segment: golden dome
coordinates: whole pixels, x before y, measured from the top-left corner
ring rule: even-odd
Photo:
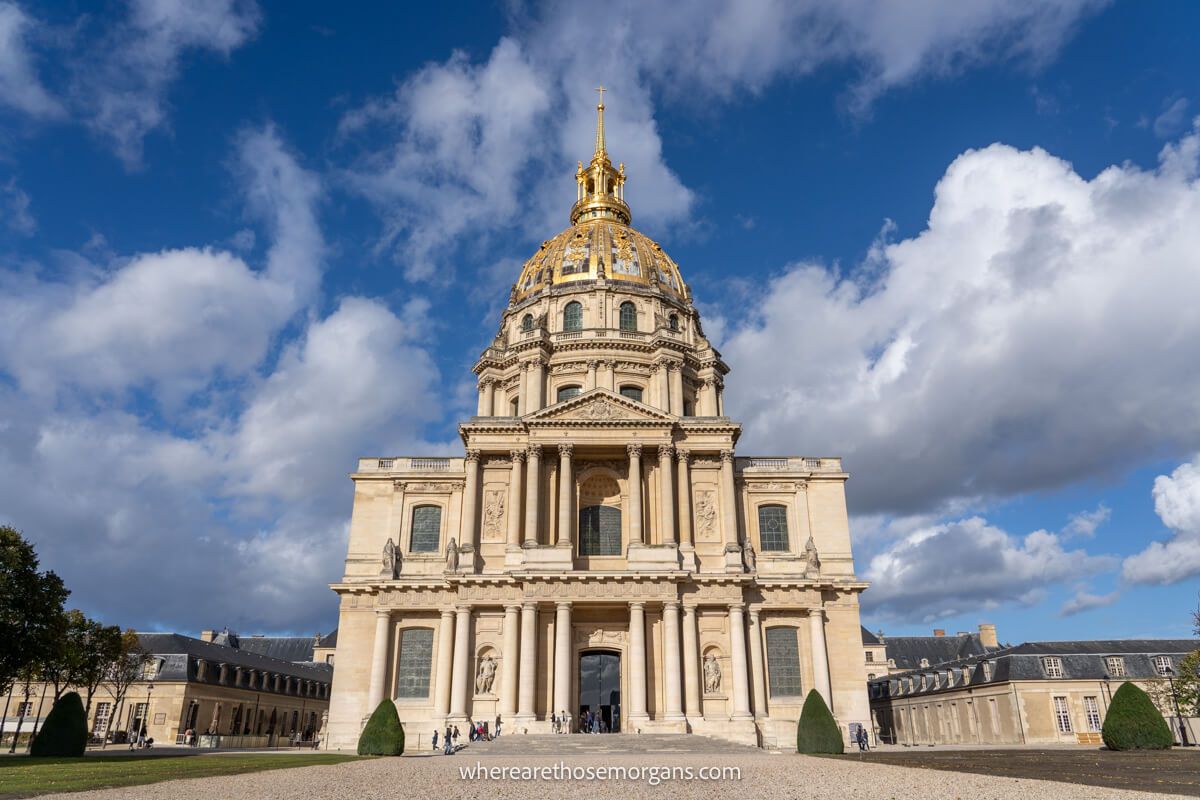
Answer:
[[[614,169],[606,151],[603,115],[603,87],[600,87],[601,101],[597,107],[597,129],[594,155],[586,169],[580,161],[577,171],[577,200],[571,211],[571,226],[548,241],[525,263],[513,291],[512,302],[518,302],[549,287],[573,282],[598,280],[625,281],[656,289],[685,301],[689,294],[676,264],[656,242],[630,227],[630,210],[624,199],[625,172],[623,163]]]

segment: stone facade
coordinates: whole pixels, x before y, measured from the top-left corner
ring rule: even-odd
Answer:
[[[577,721],[592,686],[582,687],[583,659],[594,652],[615,655],[619,674],[606,677],[604,719],[622,732],[693,732],[748,743],[791,744],[804,695],[814,687],[824,696],[843,729],[869,722],[857,595],[867,586],[855,576],[840,459],[824,457],[742,457],[734,454],[741,427],[725,415],[723,389],[728,368],[709,342],[677,266],[657,244],[628,226],[624,167],[614,169],[605,151],[601,105],[595,157],[577,172],[579,192],[568,229],[545,244],[523,267],[496,335],[477,361],[478,413],[460,426],[465,457],[364,457],[353,474],[354,501],[344,578],[332,587],[341,600],[329,733],[332,747],[353,747],[366,718],[383,698],[392,696],[409,731],[431,732],[449,723],[502,720],[506,733],[550,732],[550,717],[564,711]]]

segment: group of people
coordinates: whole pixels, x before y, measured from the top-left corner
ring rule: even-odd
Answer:
[[[487,721],[477,722],[472,721],[468,722],[468,740],[472,742],[490,741],[501,733],[501,717],[497,715],[493,729],[489,730],[489,725]],[[453,754],[459,747],[460,732],[457,725],[447,725],[444,732],[440,733],[441,749],[444,755]],[[439,731],[435,729],[432,735],[432,749],[436,752],[439,748]]]
[[[867,751],[870,749],[869,738],[866,727],[862,725],[859,725],[854,736],[855,743],[858,745],[860,751]]]
[[[452,726],[447,725],[441,739],[442,743],[442,750],[444,755],[448,755],[452,754],[457,750],[460,733],[457,725]],[[439,748],[439,732],[435,729],[432,736],[432,749],[436,752]]]
[[[610,727],[608,722],[600,712],[593,711],[589,708],[583,711],[579,720],[578,732],[597,734],[610,732]],[[551,716],[552,732],[556,734],[565,734],[573,732],[572,721],[572,716],[564,710],[558,714]]]

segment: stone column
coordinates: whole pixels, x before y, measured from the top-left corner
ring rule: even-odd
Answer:
[[[366,714],[372,714],[385,697],[385,690],[387,677],[388,659],[391,641],[391,610],[376,610],[376,628],[372,656],[370,678]]]
[[[532,722],[535,718],[537,631],[537,606],[535,602],[527,601],[522,605],[521,624],[520,663],[518,719],[527,722]]]
[[[698,415],[709,417],[717,415],[716,407],[715,384],[715,380],[711,377],[706,377],[702,381],[698,399]]]
[[[521,495],[522,463],[525,456],[524,450],[510,450],[510,456],[512,460],[509,491],[506,544],[508,550],[519,549],[521,544]]]
[[[642,602],[631,602],[629,627],[630,639],[630,682],[629,717],[631,721],[643,721],[648,719],[646,689],[646,659],[644,606]]]
[[[762,719],[768,717],[763,651],[763,639],[759,609],[753,608],[748,610],[749,620],[749,636],[751,679],[753,690],[754,714],[756,719]]]
[[[473,688],[471,669],[470,624],[472,608],[468,605],[458,605],[456,611],[455,648],[454,647],[451,705],[450,716],[454,718],[465,718],[467,714],[467,702]]]
[[[558,448],[559,453],[558,486],[559,491],[558,504],[558,521],[556,535],[556,545],[564,547],[572,547],[572,535],[574,481],[572,465],[573,443],[559,443]]]
[[[441,612],[436,668],[436,690],[434,710],[434,716],[438,718],[444,718],[448,715],[450,706],[454,635],[454,619],[455,613],[453,609],[446,609]]]
[[[676,455],[678,466],[678,484],[677,488],[678,500],[678,515],[680,544],[685,548],[694,546],[692,522],[691,496],[689,467],[690,459],[690,453],[683,449],[677,449]]]
[[[721,450],[720,454],[721,462],[721,509],[722,535],[725,545],[738,544],[739,540],[737,525],[735,480],[734,473],[734,454],[732,450]]]
[[[679,603],[668,600],[663,606],[664,667],[663,676],[665,683],[665,718],[670,719],[683,719],[680,677],[680,646]]]
[[[527,412],[527,394],[528,374],[527,365],[523,363],[517,364],[518,372],[518,383],[517,390],[518,410],[517,412],[518,416],[524,416]]]
[[[477,517],[479,486],[479,470],[480,450],[469,447],[466,451],[465,464],[465,479],[461,520],[458,541],[462,545],[470,544],[477,552],[479,543],[479,527]]]
[[[559,601],[556,606],[553,695],[553,706],[552,713],[560,713],[570,709],[571,680],[571,603],[567,601]]]
[[[517,711],[518,702],[519,648],[520,624],[519,619],[520,605],[506,605],[503,628],[503,654],[499,711],[505,725],[510,724]]]
[[[477,416],[483,417],[492,415],[491,410],[491,385],[494,381],[490,378],[484,377],[479,380],[478,385],[478,395]]]
[[[537,358],[529,362],[529,397],[527,401],[527,413],[532,413],[542,409],[545,405],[544,401],[546,377],[545,371],[546,363],[545,359]]]
[[[536,546],[538,542],[540,506],[540,466],[541,444],[529,444],[527,455],[527,475],[524,542],[526,547]]]
[[[717,376],[714,380],[714,399],[716,415],[721,416],[725,416],[723,401],[723,380]]]
[[[615,386],[615,362],[610,360],[602,361],[602,366],[604,373],[600,379],[602,387],[612,391],[616,391]]]
[[[670,403],[670,413],[676,416],[683,416],[684,409],[682,373],[682,364],[673,361],[669,366]]]
[[[813,661],[814,686],[825,701],[831,712],[833,711],[832,697],[824,625],[825,613],[822,608],[814,608],[809,611],[810,627],[810,649]]]
[[[683,665],[686,708],[686,714],[693,722],[703,717],[701,701],[701,677],[696,608],[690,605],[685,605],[683,611]]]
[[[495,379],[491,382],[490,403],[490,416],[509,416],[509,411],[504,396],[502,383],[499,379]]]
[[[675,529],[675,512],[676,502],[674,490],[674,462],[675,449],[672,444],[660,445],[658,449],[660,481],[660,519],[662,542],[669,545],[677,545]]]
[[[736,603],[729,606],[730,637],[731,641],[731,667],[733,682],[733,708],[732,719],[751,719],[749,695],[749,684],[747,672],[745,631],[744,622],[744,608],[742,604]]]
[[[597,369],[599,364],[599,360],[587,360],[587,370],[584,391],[588,391],[597,388]]]
[[[629,511],[630,515],[629,526],[630,543],[643,544],[642,519],[642,485],[641,464],[640,460],[642,448],[641,443],[631,443],[626,446],[629,457]]]
[[[665,412],[670,412],[670,399],[668,369],[668,362],[664,361],[658,361],[651,367],[654,374],[654,382],[656,394],[655,401],[655,407]]]

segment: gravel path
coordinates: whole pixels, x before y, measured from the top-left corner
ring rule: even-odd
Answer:
[[[829,798],[833,800],[940,800],[1030,800],[1043,797],[1058,800],[1121,798],[1128,800],[1147,800],[1158,795],[1088,786],[871,764],[849,759],[842,760],[759,753],[631,755],[610,756],[582,755],[502,758],[470,753],[469,749],[452,757],[411,757],[369,760],[330,766],[300,768],[194,780],[186,780],[92,792],[42,796],[79,800],[142,800],[150,797],[177,800],[222,800],[227,797],[254,800],[394,800],[398,798],[476,798],[480,800],[547,799],[549,791],[558,797],[681,798]],[[694,771],[704,767],[741,767],[742,780],[700,781],[667,781],[654,786],[643,780],[584,781],[566,780],[467,780],[460,777],[459,770],[474,768],[477,763],[485,767],[549,767],[562,763],[571,768],[602,767],[689,767]]]

